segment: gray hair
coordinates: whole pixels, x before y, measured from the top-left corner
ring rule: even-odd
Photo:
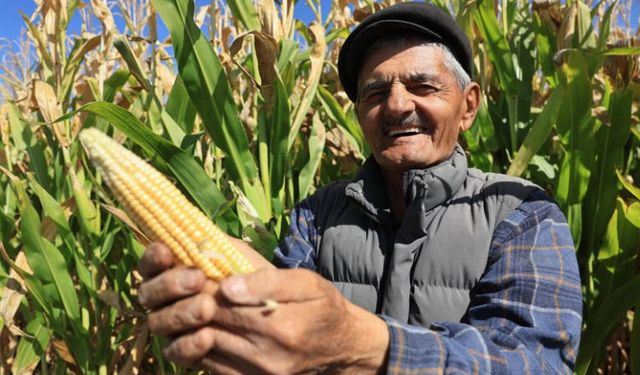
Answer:
[[[416,35],[389,35],[378,40],[369,47],[366,56],[377,49],[385,47],[411,45],[431,47],[441,52],[443,57],[443,63],[448,70],[452,72],[459,88],[462,92],[471,82],[471,79],[469,75],[455,57],[447,46],[439,42],[434,42]]]

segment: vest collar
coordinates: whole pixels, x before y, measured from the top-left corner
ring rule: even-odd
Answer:
[[[454,151],[450,157],[437,165],[422,169],[415,169],[407,171],[404,176],[405,194],[408,210],[417,210],[423,214],[449,200],[457,191],[463,183],[466,177],[468,164],[465,154],[460,146],[456,145]],[[366,160],[357,176],[346,186],[345,194],[361,206],[367,214],[380,223],[392,225],[393,221],[387,196],[385,183],[380,168],[372,155]]]

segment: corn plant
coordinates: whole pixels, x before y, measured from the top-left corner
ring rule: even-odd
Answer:
[[[38,8],[32,16],[23,15],[28,39],[3,62],[0,113],[0,194],[1,316],[0,353],[3,372],[144,373],[177,373],[185,371],[161,359],[162,338],[150,337],[135,292],[141,278],[134,269],[148,240],[103,187],[103,176],[88,163],[77,138],[82,128],[98,128],[153,164],[222,229],[249,242],[267,258],[287,230],[289,208],[325,183],[352,175],[369,153],[353,109],[339,83],[335,66],[340,47],[350,28],[373,12],[394,2],[333,0],[328,12],[321,11],[329,2],[307,1],[315,19],[307,25],[295,17],[295,2],[213,1],[197,9],[192,0],[92,0],[83,8],[77,0],[37,0]],[[637,320],[632,319],[640,294],[635,267],[640,222],[639,156],[637,49],[618,19],[631,5],[623,2],[496,1],[436,0],[437,5],[450,10],[467,32],[473,44],[476,78],[483,88],[482,106],[474,127],[461,137],[472,164],[486,170],[527,177],[547,189],[566,213],[578,249],[585,299],[585,324],[576,373],[640,371]],[[67,31],[68,22],[75,14],[83,20],[78,36]],[[157,24],[163,22],[171,35],[160,41]]]

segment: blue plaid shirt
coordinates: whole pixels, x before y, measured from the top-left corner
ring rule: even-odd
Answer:
[[[382,315],[390,331],[390,343],[387,370],[387,374],[431,374],[454,373],[485,374],[548,374],[571,373],[576,359],[581,329],[581,315],[582,309],[581,286],[572,238],[564,216],[555,204],[546,200],[531,200],[523,203],[497,226],[493,236],[486,270],[474,288],[467,313],[461,322],[439,321],[427,327],[407,325]],[[275,264],[281,267],[301,267],[315,270],[313,243],[317,241],[312,212],[302,204],[291,213],[292,225],[286,241],[286,255],[279,247],[275,254]]]

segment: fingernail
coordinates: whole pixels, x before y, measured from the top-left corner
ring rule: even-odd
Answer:
[[[221,288],[224,294],[227,298],[233,302],[241,302],[249,297],[248,294],[248,290],[246,282],[244,278],[239,276],[232,276],[227,279],[222,283]]]

